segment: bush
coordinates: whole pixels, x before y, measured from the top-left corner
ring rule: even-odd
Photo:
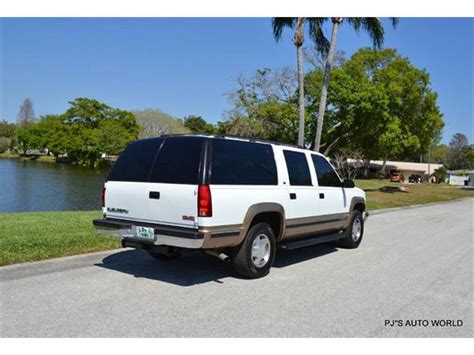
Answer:
[[[435,171],[432,175],[432,177],[435,177],[437,183],[440,183],[445,181],[447,177],[447,170],[443,166],[439,168],[435,170]]]

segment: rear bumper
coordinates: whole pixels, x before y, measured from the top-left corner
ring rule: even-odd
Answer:
[[[96,219],[92,221],[98,233],[128,240],[132,240],[138,243],[141,243],[153,245],[163,245],[194,249],[202,248],[204,241],[204,233],[192,228],[176,227],[164,225],[138,222],[125,220],[105,218],[106,219]],[[138,238],[135,236],[134,229],[135,226],[151,227],[154,228],[155,236],[155,240]]]

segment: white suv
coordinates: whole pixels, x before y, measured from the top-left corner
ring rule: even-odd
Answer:
[[[245,277],[258,278],[268,274],[275,257],[276,248],[291,249],[336,240],[344,247],[357,248],[363,236],[366,204],[365,193],[350,180],[341,181],[333,167],[323,155],[293,146],[251,139],[215,136],[186,135],[182,136],[165,136],[137,141],[128,146],[116,162],[108,177],[103,190],[103,218],[92,221],[99,232],[121,238],[123,246],[145,250],[158,259],[169,259],[179,256],[181,249],[200,249],[223,260],[232,262],[236,271]]]

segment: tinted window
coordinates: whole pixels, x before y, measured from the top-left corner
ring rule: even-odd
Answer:
[[[161,138],[151,138],[153,139],[140,140],[130,144],[120,156],[115,164],[108,177],[109,181],[147,182],[152,165],[159,147],[164,140]]]
[[[270,145],[257,143],[245,142],[235,140],[219,139],[212,139],[212,151],[211,184],[218,184],[241,185],[277,185],[278,180],[273,151]]]
[[[159,153],[154,167],[152,173],[150,181],[153,182],[182,184],[198,184],[199,174],[199,169],[202,147],[205,139],[201,137],[170,137],[165,140],[164,144]]]
[[[341,182],[338,176],[333,168],[330,164],[324,157],[317,155],[312,155],[312,159],[316,172],[319,186],[326,186],[341,187]]]
[[[297,186],[310,186],[312,185],[310,173],[309,168],[305,154],[291,151],[284,150],[284,155],[288,171],[290,181],[290,185]]]

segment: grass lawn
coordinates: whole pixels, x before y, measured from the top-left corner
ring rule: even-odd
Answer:
[[[120,247],[120,242],[114,238],[96,234],[95,229],[92,224],[92,219],[101,217],[101,211],[75,211],[73,212],[39,212],[17,213],[0,213],[0,265],[4,265],[45,259],[111,249]],[[408,185],[411,192],[397,192],[391,193],[378,191],[382,186],[401,186],[396,183],[391,183],[387,180],[357,180],[355,185],[367,191],[368,210],[428,203],[443,201],[467,197],[474,197],[474,190],[468,191],[444,185],[428,184],[418,184]]]
[[[366,192],[367,202],[367,209],[372,210],[384,208],[399,207],[445,201],[468,197],[474,197],[474,189],[469,190],[457,188],[446,184],[429,184],[425,183],[419,184],[402,184],[409,187],[410,192],[383,192],[379,190],[381,187],[388,186],[399,187],[401,183],[392,183],[388,180],[370,179],[372,180],[355,180],[356,186],[362,189]]]
[[[92,224],[92,219],[101,217],[101,211],[74,211],[72,212],[38,212],[16,213],[0,213],[0,265],[4,265],[31,261],[35,261],[57,257],[111,249],[120,247],[120,242],[115,238],[96,234],[95,229]]]

